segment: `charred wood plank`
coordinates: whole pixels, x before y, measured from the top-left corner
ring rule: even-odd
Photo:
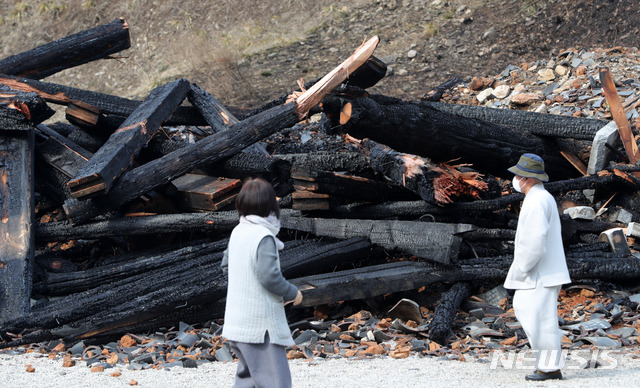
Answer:
[[[455,166],[451,166],[445,163],[438,165],[425,158],[415,155],[400,153],[387,146],[368,139],[363,139],[362,144],[368,151],[372,168],[386,176],[395,183],[408,189],[417,194],[423,199],[432,203],[443,204],[452,203],[454,197],[467,197],[479,199],[481,191],[487,190],[487,184],[479,179],[480,174],[476,172],[462,172],[457,170]]]
[[[453,285],[450,289],[443,293],[439,302],[434,311],[432,319],[429,324],[429,338],[442,345],[445,345],[450,337],[454,335],[451,329],[451,325],[456,315],[459,306],[470,296],[471,288],[469,284],[465,282],[461,282]]]
[[[113,21],[57,40],[52,42],[4,59],[0,61],[0,73],[37,79],[41,79],[58,72],[67,69],[99,59],[108,57],[112,54],[128,49],[130,45],[129,28],[123,18],[118,18]]]
[[[352,238],[332,243],[323,243],[315,242],[303,244],[297,247],[283,250],[280,257],[283,274],[286,278],[292,278],[300,276],[331,271],[337,266],[355,262],[365,259],[369,256],[372,246],[368,240],[360,238]]]
[[[415,194],[399,185],[390,185],[384,182],[366,178],[325,171],[310,171],[303,168],[292,171],[292,177],[294,180],[294,188],[297,190],[304,190],[322,194],[336,195],[345,198],[374,203],[395,200],[408,200],[417,198]]]
[[[396,249],[402,252],[443,263],[448,263],[456,259],[461,238],[457,234],[474,229],[473,225],[407,221],[387,221],[309,218],[301,217],[293,217],[285,215],[281,218],[282,228],[308,232],[318,236],[325,236],[342,239],[356,237],[367,238],[373,243],[392,250]]]
[[[56,112],[48,106],[44,100],[34,93],[20,91],[12,89],[0,84],[0,107],[7,107],[12,109],[0,109],[0,120],[8,119],[12,120],[11,126],[15,126],[19,123],[25,123],[28,128],[32,124],[37,124],[51,117]]]
[[[161,125],[184,99],[189,89],[189,82],[184,79],[180,79],[155,88],[144,101],[127,119],[123,124],[68,183],[72,196],[76,198],[83,198],[107,192],[115,181],[130,165],[134,159]]]
[[[372,86],[386,75],[386,64],[382,61],[374,56],[371,56],[366,62],[355,70],[347,80],[349,85],[362,88],[367,88],[369,84]],[[278,105],[281,105],[285,103],[289,97],[289,95],[283,95],[276,99],[246,113],[242,118],[247,118]],[[302,88],[293,93],[301,93],[302,91],[310,88],[320,80],[318,79],[305,83]],[[357,77],[355,77],[355,73],[359,73]]]
[[[351,174],[360,176],[371,175],[372,171],[367,157],[363,154],[359,152],[321,152],[312,152],[301,154],[277,154],[275,156],[281,159],[288,160],[291,164],[291,168],[295,169],[304,168],[311,170],[346,172]]]
[[[632,132],[623,107],[621,103],[611,75],[608,69],[605,68],[600,70],[600,79],[606,99],[610,107],[611,113],[618,128],[618,131],[628,157],[631,164],[636,164],[640,158],[640,151],[636,142],[633,132]]]
[[[79,101],[97,108],[102,114],[128,118],[142,103],[141,101],[132,100],[117,96],[51,83],[44,82],[22,77],[17,77],[0,74],[0,85],[4,85],[13,89],[28,92],[33,92],[37,94],[46,101],[65,106]],[[179,106],[164,124],[169,125],[207,125],[199,111],[193,107],[185,106]]]
[[[221,178],[198,174],[186,174],[171,182],[178,192],[175,197],[177,201],[178,206],[193,211],[212,211],[219,210],[233,203],[239,193],[242,182],[238,179]]]
[[[438,110],[423,102],[411,102],[388,98],[361,98],[353,99],[330,97],[324,99],[323,108],[333,116],[338,116],[338,112],[344,111],[348,106],[351,112],[350,118],[343,126],[344,131],[358,138],[369,138],[386,145],[398,151],[414,154],[430,158],[435,162],[445,162],[459,158],[461,163],[471,163],[474,169],[503,177],[508,176],[507,170],[522,153],[533,152],[544,158],[552,180],[566,179],[578,175],[572,165],[561,156],[555,146],[533,135],[482,121],[463,117]]]
[[[202,252],[198,249],[188,247],[168,252],[155,252],[148,254],[141,252],[129,260],[116,260],[115,264],[96,267],[78,271],[63,273],[47,273],[44,279],[33,286],[33,292],[49,296],[58,296],[67,295],[84,291],[106,284],[115,283],[135,275],[153,271],[161,268],[175,265],[179,267],[179,261],[191,259]],[[208,244],[207,252],[221,252],[227,247],[228,239]]]
[[[19,122],[14,126],[10,126],[10,120],[2,120],[0,124],[0,320],[4,320],[27,313],[30,308],[30,301],[35,243],[33,226],[35,210],[34,203],[34,128],[24,129],[24,122]],[[11,109],[7,107],[0,107],[0,111]]]
[[[311,88],[295,99],[295,102],[275,107],[233,125],[230,129],[208,137],[194,144],[176,151],[125,173],[118,180],[105,198],[88,199],[82,202],[69,200],[64,204],[65,211],[73,223],[81,223],[115,208],[183,174],[203,165],[228,158],[254,143],[282,129],[293,125],[306,116],[310,109],[321,101],[323,97],[344,80],[348,75],[371,55],[380,39],[376,36],[364,44],[350,57]]]
[[[47,126],[41,124],[36,127],[37,131],[35,150],[36,157],[40,167],[36,170],[36,184],[45,188],[45,195],[61,204],[71,194],[66,184],[80,169],[92,155],[90,152],[79,146]]]
[[[66,221],[41,224],[35,228],[36,238],[40,241],[62,241],[72,239],[88,238],[92,239],[104,237],[123,236],[150,235],[179,232],[198,231],[221,233],[229,233],[238,223],[237,211],[227,211],[225,212],[199,213],[167,214],[118,218],[75,226]]]
[[[303,300],[300,307],[307,307],[354,299],[365,299],[390,293],[412,290],[434,283],[451,281],[457,279],[457,273],[453,271],[445,272],[437,272],[434,266],[426,263],[402,261],[393,263],[371,266],[355,269],[302,277],[290,280],[302,291]]]
[[[452,104],[432,102],[424,102],[425,105],[441,111],[471,119],[479,120],[518,131],[525,131],[534,135],[583,140],[592,140],[598,130],[609,123],[604,120],[589,118],[581,118],[509,109],[497,109],[479,106]]]

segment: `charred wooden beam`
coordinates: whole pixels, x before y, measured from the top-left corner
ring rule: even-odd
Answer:
[[[34,93],[20,91],[12,89],[0,84],[0,107],[7,107],[12,109],[0,109],[0,120],[6,118],[11,119],[13,123],[9,125],[15,126],[19,122],[24,122],[28,128],[32,123],[37,124],[51,117],[56,112],[48,106],[44,100]]]
[[[0,73],[37,79],[41,79],[63,70],[99,59],[105,58],[130,47],[130,41],[128,25],[122,17],[111,22],[83,31],[4,59],[0,61]]]
[[[342,239],[346,239],[356,237],[367,238],[373,243],[391,250],[396,249],[402,252],[443,263],[448,263],[456,259],[461,238],[457,234],[475,229],[472,225],[460,224],[448,224],[428,222],[402,221],[386,221],[312,218],[299,217],[284,215],[281,220],[283,228],[307,232],[311,233],[317,236],[325,236]]]
[[[47,126],[41,124],[36,127],[37,131],[37,138],[35,148],[36,157],[39,163],[41,163],[36,171],[37,180],[36,185],[45,187],[45,194],[52,199],[62,204],[66,198],[71,194],[66,184],[80,169],[91,157],[92,153],[79,146]]]
[[[479,106],[452,104],[432,102],[425,102],[424,105],[441,111],[471,119],[479,120],[500,126],[509,128],[515,131],[524,131],[535,135],[562,138],[567,138],[583,140],[592,140],[598,130],[609,123],[604,120],[589,118],[579,118],[560,115],[546,114],[521,110],[505,109],[497,109]]]
[[[178,192],[175,196],[178,207],[193,211],[199,211],[203,212],[220,210],[233,203],[239,193],[242,182],[238,179],[221,178],[198,174],[186,174],[171,182]]]
[[[62,105],[67,105],[79,101],[97,108],[102,114],[128,118],[142,103],[141,101],[131,100],[121,97],[57,84],[44,82],[22,77],[17,77],[0,74],[0,85],[4,85],[16,90],[36,93],[46,101]],[[198,110],[193,107],[185,106],[180,106],[176,110],[164,124],[169,125],[208,125]]]
[[[415,155],[400,153],[387,146],[365,138],[361,143],[368,151],[371,165],[374,169],[390,179],[395,183],[410,190],[419,195],[422,199],[433,203],[444,204],[452,203],[454,197],[466,197],[478,199],[481,191],[487,190],[487,184],[479,179],[480,174],[476,172],[462,172],[445,163],[438,165],[425,158]]]
[[[366,259],[369,255],[372,248],[372,244],[368,240],[360,238],[352,238],[332,243],[324,243],[314,242],[303,244],[299,246],[283,250],[280,255],[280,259],[283,275],[287,278],[292,278],[300,276],[331,271],[337,266],[355,262]]]
[[[197,247],[192,246],[167,252],[153,252],[149,254],[141,252],[134,256],[126,254],[130,260],[116,260],[114,264],[95,267],[79,271],[63,273],[47,273],[44,279],[33,286],[33,292],[49,296],[63,296],[89,290],[109,283],[113,284],[130,277],[140,274],[147,273],[165,267],[175,266],[179,268],[179,261],[192,259],[198,255],[202,254],[202,250]],[[229,240],[225,240],[209,243],[206,252],[222,252],[226,247]]]
[[[307,191],[323,194],[336,195],[343,198],[376,203],[394,200],[410,200],[416,198],[415,194],[399,185],[391,185],[384,182],[366,178],[325,171],[311,171],[301,168],[292,171],[292,177],[294,180],[294,187],[296,190]]]
[[[25,128],[23,121],[11,126],[11,120],[0,120],[0,321],[28,313],[30,306],[35,239],[33,227],[35,210],[34,203],[34,127]],[[0,112],[10,109],[25,114],[18,107],[0,107]]]
[[[274,156],[281,159],[288,160],[291,164],[291,168],[296,169],[305,168],[311,170],[345,172],[355,175],[367,177],[372,176],[372,170],[370,166],[368,158],[363,154],[359,152],[310,152],[302,154],[277,154]]]
[[[471,286],[465,282],[461,282],[455,284],[441,296],[440,300],[434,311],[432,319],[429,324],[429,338],[434,341],[442,345],[446,344],[448,339],[454,334],[450,327],[455,317],[459,306],[470,296],[471,290]]]
[[[68,185],[74,198],[83,198],[107,192],[115,181],[130,165],[134,159],[161,125],[184,99],[189,89],[189,82],[182,78],[154,89],[145,100],[127,119],[122,125],[69,182]]]
[[[238,223],[237,211],[227,211],[225,212],[199,213],[167,214],[148,216],[141,216],[118,218],[76,226],[72,226],[69,222],[56,222],[41,224],[35,228],[36,238],[40,241],[60,241],[85,238],[92,239],[104,237],[123,236],[150,235],[179,232],[193,232],[197,231],[221,233],[229,233]]]
[[[372,86],[386,75],[386,64],[382,61],[374,56],[371,56],[365,63],[357,69],[355,71],[347,80],[349,85],[364,88]],[[285,103],[289,97],[289,95],[284,95],[263,105],[245,114],[242,118],[247,118],[254,115],[278,105],[281,105]],[[302,88],[293,93],[301,93],[302,91],[310,88],[320,80],[318,79],[305,83]],[[355,76],[355,72],[359,73],[357,77]]]
[[[250,145],[282,129],[293,125],[306,116],[310,109],[320,102],[322,98],[359,66],[371,55],[378,42],[377,35],[364,44],[349,58],[303,94],[294,99],[295,102],[272,108],[232,126],[231,129],[208,137],[194,144],[176,151],[123,174],[105,198],[85,200],[81,203],[69,200],[65,205],[65,211],[73,223],[81,223],[117,207],[197,167],[228,158]]]
[[[461,163],[471,163],[474,169],[498,176],[508,176],[507,168],[513,164],[522,153],[533,152],[543,157],[552,180],[566,179],[578,175],[573,166],[562,157],[555,146],[533,135],[482,121],[466,118],[441,111],[432,107],[426,102],[411,102],[378,96],[378,97],[353,99],[329,97],[324,100],[322,107],[336,117],[348,108],[350,112],[349,119],[342,127],[346,132],[358,138],[369,138],[386,145],[398,151],[428,157],[435,162],[445,162],[459,158]]]

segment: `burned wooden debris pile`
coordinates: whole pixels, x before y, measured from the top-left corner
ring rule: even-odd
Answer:
[[[0,239],[0,347],[56,340],[96,342],[186,322],[211,322],[222,318],[227,283],[219,266],[229,233],[238,221],[232,204],[243,178],[259,175],[272,182],[281,200],[284,249],[281,253],[282,272],[304,291],[302,308],[288,312],[297,319],[313,309],[318,316],[330,306],[356,300],[384,310],[392,295],[411,293],[418,298],[428,288],[444,291],[439,305],[427,314],[418,310],[417,318],[373,322],[371,317],[319,324],[338,340],[363,340],[378,344],[391,338],[374,327],[422,334],[425,352],[477,341],[453,332],[457,311],[482,290],[502,283],[511,260],[520,194],[511,192],[508,169],[523,152],[536,152],[544,158],[552,181],[547,187],[561,206],[565,248],[572,279],[623,282],[640,279],[638,178],[634,126],[618,113],[625,105],[608,98],[616,121],[438,102],[437,95],[446,100],[462,81],[447,82],[419,102],[368,93],[385,75],[386,65],[373,55],[379,38],[371,38],[326,76],[246,114],[233,113],[202,88],[182,78],[155,88],[142,102],[41,81],[45,76],[129,47],[127,25],[120,19],[96,29],[111,31],[107,40],[92,40],[93,29],[0,62]],[[47,122],[53,112],[49,104],[65,107],[67,122]],[[223,345],[211,341],[200,348],[219,351]],[[305,358],[318,351],[316,347],[298,348]],[[513,318],[504,302],[499,319]],[[487,318],[493,305],[477,304]],[[70,40],[86,41],[87,46],[64,44]],[[52,49],[59,53],[54,61],[45,53]],[[215,324],[212,330],[197,343],[216,335]],[[602,69],[603,84],[609,73]]]

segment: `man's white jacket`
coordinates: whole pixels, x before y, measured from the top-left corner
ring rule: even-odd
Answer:
[[[514,258],[503,287],[510,289],[533,289],[539,281],[545,287],[555,286],[570,283],[570,279],[563,247],[560,220],[555,200],[546,190],[541,182],[531,188],[526,195],[522,205],[519,217],[515,239]]]

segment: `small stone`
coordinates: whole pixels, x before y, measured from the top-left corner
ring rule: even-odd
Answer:
[[[517,94],[512,94],[510,98],[512,103],[520,105],[526,105],[531,104],[531,103],[540,99],[539,95],[535,93],[519,93]]]
[[[116,371],[111,373],[111,377],[120,377],[122,374],[120,372]]]
[[[137,381],[132,379],[131,381],[130,379],[129,385],[133,386],[138,385],[138,382]]]
[[[122,348],[127,348],[133,346],[137,344],[136,340],[134,340],[131,336],[127,335],[124,335],[120,340],[120,346],[124,347]]]
[[[487,88],[478,94],[476,97],[479,103],[483,103],[484,102],[491,97],[494,91],[492,88]]]
[[[483,88],[483,83],[482,79],[478,77],[475,77],[470,81],[469,85],[469,89],[474,90],[479,90]]]
[[[62,366],[66,368],[75,366],[76,364],[75,360],[71,359],[72,358],[68,355],[64,357]]]
[[[582,76],[586,75],[586,67],[581,65],[576,68],[576,73],[578,76]]]
[[[29,373],[33,373],[35,372],[35,368],[34,368],[30,366],[29,365],[26,369],[26,372]]]
[[[401,69],[397,71],[397,75],[402,76],[408,74],[408,71],[405,69]]]
[[[550,81],[555,79],[555,74],[553,70],[549,69],[541,69],[543,70],[538,71],[537,76],[538,74],[538,79],[542,81]]]
[[[91,368],[91,372],[95,373],[104,372],[104,366],[100,365],[99,366],[95,366]]]
[[[510,91],[510,87],[507,85],[499,85],[494,89],[493,94],[496,98],[500,99],[504,99],[505,98],[509,95]]]
[[[559,76],[563,76],[567,74],[569,70],[568,67],[561,65],[559,65],[555,67],[555,73],[559,75]]]
[[[408,58],[410,58],[411,59],[416,57],[417,55],[417,51],[412,49],[413,50],[409,50],[407,54]]]

